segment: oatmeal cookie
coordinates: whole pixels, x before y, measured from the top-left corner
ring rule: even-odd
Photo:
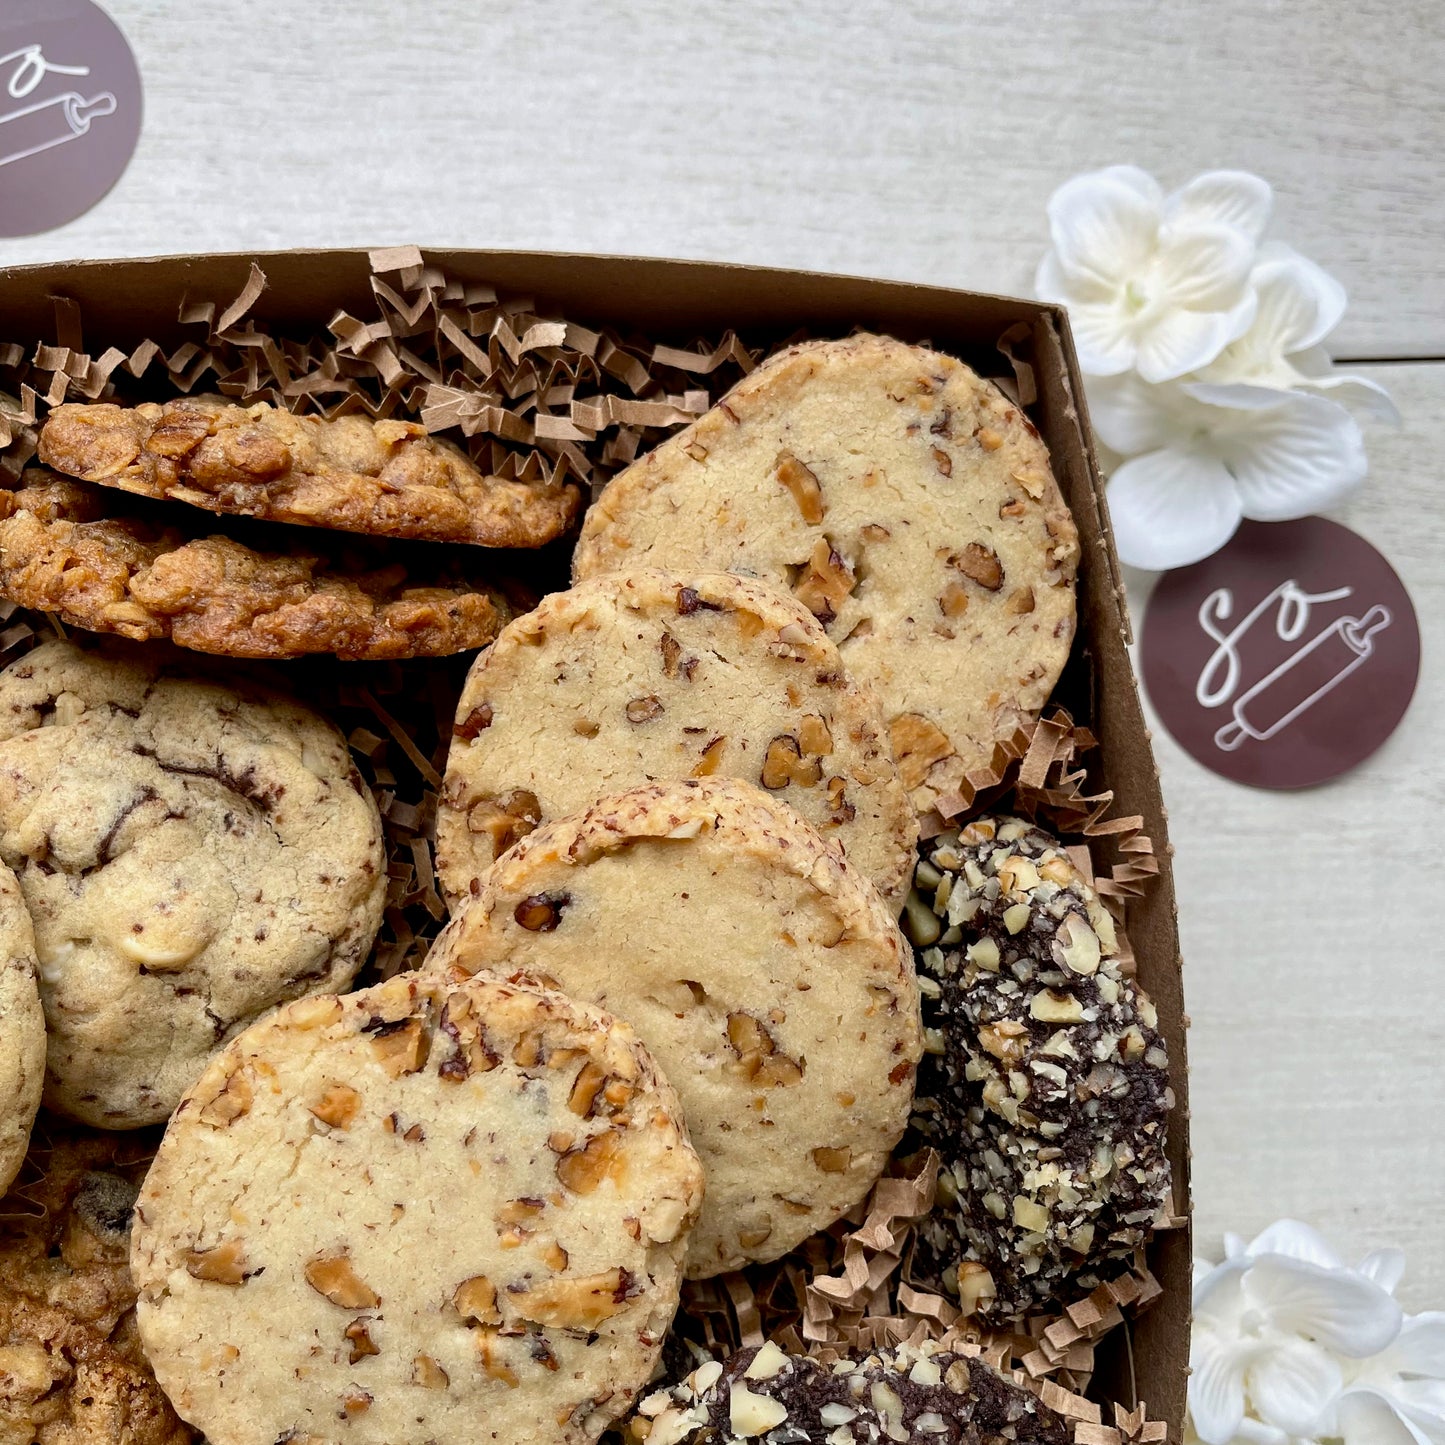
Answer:
[[[385,659],[444,655],[485,646],[514,612],[505,590],[464,577],[452,555],[419,545],[385,552],[356,538],[349,546],[316,529],[266,527],[263,537],[246,539],[209,533],[189,520],[200,515],[183,508],[131,500],[33,468],[16,491],[0,491],[0,595],[23,606],[58,614],[70,625],[140,640],[168,637],[180,646],[207,653],[259,658],[286,658],[325,651],[346,659]]]
[[[438,815],[438,873],[452,901],[464,896],[500,852],[541,822],[583,809],[599,796],[641,784],[689,777],[732,776],[759,784],[792,807],[825,838],[837,837],[851,861],[895,907],[906,891],[916,826],[872,698],[854,683],[820,626],[803,605],[757,582],[720,573],[677,575],[647,569],[602,576],[546,598],[536,610],[510,624],[471,669],[461,697]]]
[[[132,1252],[141,1335],[157,1376],[180,1413],[218,1445],[321,1441],[585,1445],[626,1409],[649,1378],[678,1301],[688,1229],[701,1202],[702,1178],[673,1093],[627,1025],[534,983],[482,975],[457,984],[413,973],[347,996],[306,999],[280,1009],[229,1044],[178,1108],[141,1193]]]
[[[426,967],[459,976],[520,968],[546,977],[564,992],[631,1022],[677,1090],[707,1179],[707,1201],[690,1243],[686,1273],[700,1278],[783,1256],[866,1196],[906,1126],[921,1043],[911,952],[873,886],[788,806],[738,779],[711,778],[644,787],[600,800],[583,813],[544,824],[501,857],[434,945]]]
[[[952,357],[881,336],[859,335],[844,340],[806,343],[781,351],[741,382],[710,412],[614,478],[586,517],[573,565],[576,579],[620,568],[718,569],[749,575],[794,593],[823,623],[853,675],[879,697],[902,775],[919,810],[958,811],[964,778],[990,762],[996,746],[1038,715],[1069,654],[1075,623],[1076,528],[1054,478],[1046,448],[1026,416],[993,385]]]
[[[203,396],[127,407],[109,403],[67,403],[52,410],[39,435],[40,461],[67,475],[155,498],[168,498],[217,512],[378,535],[502,547],[537,547],[563,534],[581,508],[581,489],[568,482],[522,482],[484,475],[460,449],[406,420],[375,420],[356,414],[327,419],[293,415],[264,402],[246,407]]]
[[[937,1206],[919,1228],[914,1270],[959,1296],[966,1312],[1005,1319],[1066,1302],[1118,1274],[1169,1206],[1171,1175],[1166,1151],[1169,1063],[1153,1003],[1120,967],[1114,921],[1058,841],[1019,819],[982,818],[928,843],[905,920],[917,944],[928,1053],[921,1067],[914,1127],[943,1157]]]
[[[18,882],[12,872],[0,862],[0,1196],[10,1186],[26,1154],[32,1125],[40,1102],[45,1063],[45,1021],[36,984],[34,931]]]
[[[649,1445],[740,1445],[753,1440],[849,1445],[888,1441],[908,1445],[1073,1445],[1073,1428],[1032,1394],[978,1359],[951,1352],[934,1342],[896,1347],[828,1365],[809,1357],[790,1355],[770,1342],[742,1350],[726,1363],[706,1362],[677,1384],[647,1397],[640,1408],[639,1437]]]
[[[164,644],[115,644],[89,651],[59,640],[41,645],[0,673],[0,857],[16,872],[35,930],[40,992],[49,1029],[46,1103],[68,1116],[109,1129],[162,1121],[217,1047],[262,1012],[297,995],[346,987],[364,962],[380,924],[385,884],[380,817],[336,727],[303,705],[241,677],[197,670]]]
[[[26,1170],[24,1196],[0,1210],[0,1441],[39,1445],[182,1445],[194,1438],[175,1415],[152,1376],[140,1346],[134,1318],[135,1295],[127,1262],[133,1203],[151,1151],[141,1136],[94,1133],[47,1118],[40,1123]]]

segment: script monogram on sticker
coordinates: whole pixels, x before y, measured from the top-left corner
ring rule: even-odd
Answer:
[[[119,105],[115,94],[104,89],[87,96],[72,88],[54,96],[0,113],[0,167],[9,165],[87,135],[95,120],[115,114]],[[48,60],[39,44],[29,44],[0,57],[0,74],[7,75],[5,90],[10,102],[23,100],[33,93],[49,73],[79,78],[90,75],[90,66],[58,64]]]
[[[0,237],[38,234],[75,220],[102,199],[122,176],[135,150],[143,118],[143,90],[134,55],[115,23],[94,0],[0,0]]]
[[[1312,606],[1350,598],[1355,590],[1347,586],[1320,593],[1308,593],[1291,580],[1279,584],[1228,633],[1220,629],[1234,614],[1233,592],[1225,586],[1209,594],[1199,608],[1198,625],[1217,645],[1198,677],[1194,693],[1201,708],[1223,707],[1233,697],[1232,718],[1214,733],[1215,747],[1231,752],[1249,739],[1266,741],[1278,735],[1375,655],[1375,635],[1392,624],[1390,609],[1378,603],[1369,607],[1362,616],[1339,616],[1309,640],[1236,696],[1242,673],[1238,647],[1244,636],[1273,608],[1277,608],[1273,626],[1281,642],[1297,641],[1309,625]],[[1213,680],[1222,669],[1225,677],[1217,687]]]
[[[1150,700],[1167,730],[1198,763],[1236,782],[1272,789],[1306,788],[1340,776],[1368,757],[1391,735],[1409,706],[1419,671],[1419,630],[1409,595],[1389,562],[1368,541],[1330,519],[1314,517],[1274,524],[1249,522],[1215,555],[1162,577],[1150,597],[1141,633],[1141,669]]]

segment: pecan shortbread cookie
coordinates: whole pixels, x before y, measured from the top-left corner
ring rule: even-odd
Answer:
[[[908,1445],[1072,1445],[1073,1428],[1034,1395],[984,1363],[929,1342],[917,1346],[906,1344],[829,1365],[807,1356],[788,1355],[772,1341],[742,1350],[726,1363],[706,1362],[674,1386],[650,1395],[642,1404],[634,1432],[648,1445],[742,1445],[753,1440],[849,1445],[888,1441]]]
[[[0,491],[0,595],[29,608],[58,613],[69,624],[139,640],[169,637],[180,646],[207,653],[260,658],[286,658],[325,651],[346,659],[384,659],[445,655],[486,645],[513,614],[506,592],[463,576],[453,556],[419,545],[385,552],[357,537],[341,542],[338,534],[273,526],[252,541],[208,532],[191,520],[204,515],[188,509],[134,500],[32,468],[15,491]]]
[[[782,351],[737,385],[713,410],[614,478],[587,515],[574,560],[575,578],[623,567],[713,568],[747,574],[794,592],[827,628],[852,673],[879,696],[905,783],[918,808],[957,812],[966,776],[989,763],[997,745],[1039,714],[1069,654],[1075,623],[1076,528],[1053,476],[1046,448],[1026,416],[994,386],[951,357],[881,336],[860,335],[841,341],[807,343]]]
[[[461,909],[435,943],[426,967],[459,976],[520,968],[543,975],[569,995],[606,1009],[632,1024],[678,1091],[707,1180],[706,1204],[689,1246],[687,1274],[699,1278],[782,1256],[865,1197],[906,1126],[921,1038],[911,952],[876,890],[847,862],[836,841],[826,843],[792,809],[745,782],[715,778],[645,787],[601,800],[579,815],[544,824],[503,855],[483,878],[481,894]]]
[[[0,1211],[0,1441],[42,1445],[182,1445],[194,1437],[176,1416],[150,1372],[141,1348],[134,1317],[135,1291],[127,1268],[132,1208],[150,1151],[133,1136],[95,1133],[47,1119],[39,1128],[26,1171],[24,1199]]]
[[[165,497],[211,510],[298,524],[422,540],[473,543],[490,547],[537,547],[563,534],[581,507],[580,488],[567,482],[527,483],[483,474],[461,450],[410,421],[350,415],[330,419],[293,415],[264,402],[244,407],[205,397],[125,407],[110,403],[59,405],[46,420],[39,437],[40,460],[66,475],[152,497]]]
[[[687,1232],[702,1199],[702,1170],[688,1142],[675,1096],[628,1025],[527,980],[481,976],[456,984],[414,973],[341,998],[306,999],[277,1011],[228,1045],[177,1110],[140,1196],[132,1255],[142,1340],[172,1403],[216,1445],[274,1445],[278,1440],[473,1445],[478,1439],[576,1445],[595,1440],[647,1382],[678,1302]]]
[[[238,677],[197,670],[164,644],[116,644],[90,651],[59,641],[43,644],[0,673],[0,856],[15,871],[35,928],[40,990],[49,1030],[46,1104],[71,1117],[106,1128],[128,1128],[163,1120],[218,1045],[264,1011],[289,998],[346,987],[364,962],[379,926],[386,884],[379,814],[337,728],[307,707]]]
[[[959,1296],[966,1312],[1007,1319],[1083,1295],[1120,1271],[1169,1207],[1171,1172],[1166,1152],[1167,1115],[1173,1105],[1168,1058],[1152,1000],[1121,968],[1114,921],[1059,841],[1019,819],[981,818],[928,843],[906,917],[910,933],[921,947],[919,978],[930,1045],[920,1073],[914,1126],[942,1155],[937,1205],[918,1228],[914,1269]]]
[[[18,882],[11,870],[0,863],[0,1196],[9,1186],[25,1157],[43,1086],[46,1049],[45,1021],[37,986],[34,932]]]
[[[511,623],[472,668],[461,696],[438,817],[438,873],[451,899],[465,896],[496,856],[540,822],[577,811],[604,794],[649,782],[718,775],[753,781],[785,801],[825,837],[837,837],[852,863],[896,906],[906,892],[916,825],[873,700],[847,673],[835,648],[806,607],[760,583],[719,573],[671,574],[645,569],[600,577],[544,599],[535,611]]]

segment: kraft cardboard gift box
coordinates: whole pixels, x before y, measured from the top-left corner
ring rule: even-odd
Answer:
[[[1149,1251],[1150,1266],[1163,1291],[1158,1301],[1101,1346],[1092,1397],[1123,1402],[1147,1401],[1149,1418],[1168,1422],[1171,1441],[1181,1441],[1189,1348],[1191,1243],[1188,1221],[1188,1090],[1184,1011],[1174,891],[1161,789],[1128,653],[1129,625],[1102,485],[1093,451],[1079,370],[1063,309],[1029,301],[910,284],[718,264],[578,255],[465,250],[426,252],[426,261],[463,281],[487,282],[500,292],[535,296],[539,314],[561,314],[589,326],[610,325],[679,347],[732,328],[752,346],[806,332],[823,338],[865,328],[932,344],[965,360],[983,374],[1014,380],[1045,442],[1080,532],[1079,629],[1072,658],[1056,696],[1096,734],[1100,746],[1086,757],[1091,792],[1114,790],[1114,815],[1139,815],[1158,862],[1158,876],[1129,907],[1128,929],[1141,981],[1154,999],[1170,1054],[1177,1105],[1169,1123],[1179,1227],[1160,1234]],[[78,302],[90,355],[114,345],[129,351],[142,336],[172,346],[184,338],[176,313],[180,298],[224,300],[240,292],[255,259],[268,282],[251,315],[281,330],[324,327],[339,309],[362,315],[371,300],[369,254],[358,249],[65,263],[0,270],[0,308],[7,340],[54,340],[56,295]]]

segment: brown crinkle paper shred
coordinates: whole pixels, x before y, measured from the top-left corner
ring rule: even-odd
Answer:
[[[1028,1388],[1075,1427],[1075,1445],[1164,1445],[1167,1423],[1148,1418],[1147,1405],[1104,1407],[1086,1397],[1099,1341],[1155,1302],[1161,1292],[1141,1250],[1117,1277],[1055,1313],[1037,1314],[1020,1322],[1016,1331],[993,1331],[963,1317],[950,1299],[912,1285],[909,1268],[912,1225],[932,1208],[939,1160],[931,1150],[897,1164],[855,1211],[781,1261],[686,1286],[679,1327],[700,1346],[719,1355],[772,1337],[784,1348],[829,1362],[843,1355],[934,1339],[987,1362]],[[1159,866],[1139,816],[1112,816],[1113,792],[1092,789],[1080,756],[1097,745],[1094,736],[1060,709],[1008,744],[996,773],[978,787],[991,809],[1028,817],[1060,836],[1119,924],[1122,965],[1133,971],[1124,928],[1127,901],[1140,895]],[[936,817],[924,832],[934,835],[951,825]],[[1112,855],[1106,870],[1098,864],[1102,849]]]
[[[64,297],[56,300],[57,342],[36,347],[0,346],[0,379],[20,402],[0,404],[0,478],[15,478],[32,455],[45,410],[67,399],[160,396],[210,390],[243,402],[269,401],[304,414],[418,415],[428,430],[451,432],[487,471],[524,480],[570,475],[594,488],[664,435],[700,414],[758,358],[731,334],[696,351],[657,346],[538,314],[530,300],[500,298],[489,287],[448,279],[411,247],[372,253],[375,315],[367,321],[340,312],[322,336],[284,340],[248,318],[266,283],[258,267],[231,304],[184,303],[179,316],[198,336],[167,353],[151,341],[92,357],[83,351],[79,309]],[[772,1337],[785,1349],[829,1360],[854,1350],[937,1338],[1010,1374],[1074,1424],[1076,1445],[1162,1445],[1168,1433],[1143,1404],[1105,1408],[1085,1398],[1099,1341],[1153,1302],[1160,1290],[1141,1254],[1117,1278],[1060,1311],[1024,1320],[1015,1334],[982,1330],[945,1298],[914,1287],[907,1279],[912,1226],[932,1205],[939,1160],[931,1152],[897,1165],[850,1215],[778,1262],[687,1286],[667,1358],[676,1370],[683,1339],[718,1356]],[[339,663],[313,658],[303,666],[245,669],[307,698],[340,725],[378,802],[388,842],[388,892],[383,927],[361,985],[419,965],[446,915],[432,867],[435,814],[457,698],[469,657],[420,665]],[[1096,742],[1061,711],[1011,737],[923,826],[927,837],[985,805],[1026,815],[1059,835],[1119,922],[1159,867],[1140,817],[1112,815],[1113,793],[1093,790],[1081,758]],[[59,622],[0,603],[0,667],[63,628]],[[23,1190],[6,1203],[25,1210]]]
[[[80,308],[68,298],[55,297],[57,342],[29,348],[18,343],[0,345],[0,364],[19,405],[0,413],[0,474],[14,480],[35,451],[37,426],[48,409],[67,401],[215,392],[241,403],[269,402],[293,412],[330,417],[355,412],[383,418],[400,413],[418,419],[429,432],[450,432],[486,474],[529,483],[573,479],[595,490],[669,432],[703,414],[726,387],[753,367],[757,358],[731,333],[701,351],[656,345],[539,314],[531,297],[500,297],[491,286],[449,278],[410,245],[370,253],[375,314],[365,320],[339,311],[324,332],[299,339],[282,338],[249,315],[266,287],[265,273],[254,262],[243,290],[219,311],[214,301],[182,302],[178,320],[197,335],[167,352],[151,339],[93,356],[84,351]]]

